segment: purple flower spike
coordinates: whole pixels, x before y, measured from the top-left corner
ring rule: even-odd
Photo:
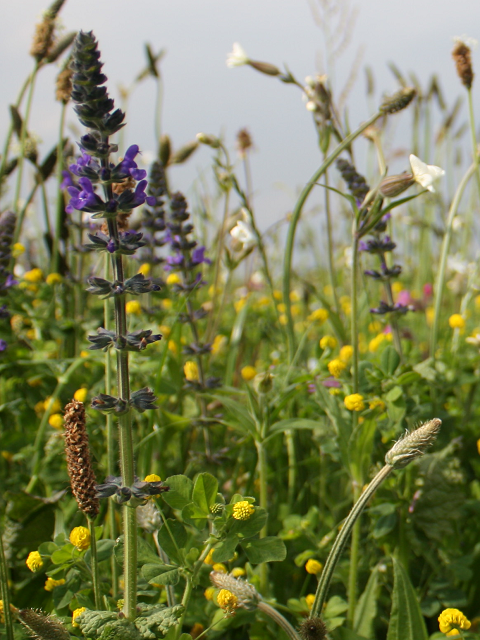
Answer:
[[[71,186],[74,186],[74,184],[70,174],[68,170],[63,170],[62,173],[63,180],[61,183],[60,188],[62,189],[66,189]]]
[[[95,193],[91,181],[85,177],[81,177],[78,182],[82,189],[82,191],[76,187],[68,187],[67,190],[72,199],[66,209],[67,213],[71,213],[72,208],[82,211],[93,212],[103,211],[105,208],[105,204],[101,198]]]
[[[127,150],[124,158],[120,164],[118,168],[121,173],[126,175],[130,175],[136,180],[142,180],[146,177],[147,173],[145,170],[138,169],[138,165],[134,160],[139,151],[138,145],[131,145]]]
[[[205,257],[204,255],[206,248],[204,246],[196,248],[192,253],[192,257],[191,260],[192,266],[195,266],[202,263],[211,264],[211,260]]]

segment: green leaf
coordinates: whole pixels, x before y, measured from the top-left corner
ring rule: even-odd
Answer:
[[[336,629],[331,635],[334,640],[368,640],[366,636],[360,635],[355,631],[352,630],[345,627],[340,627]]]
[[[396,380],[397,384],[399,385],[406,386],[412,384],[420,379],[420,374],[414,371],[409,371],[400,375]]]
[[[354,629],[357,633],[366,638],[372,638],[374,633],[374,621],[377,614],[377,602],[380,591],[378,565],[372,571],[364,591],[360,597],[355,612],[354,625]]]
[[[202,473],[197,476],[194,486],[192,498],[194,503],[202,510],[204,515],[210,515],[210,508],[215,502],[218,489],[218,482],[210,473]]]
[[[180,578],[178,567],[166,564],[162,565],[152,564],[147,564],[142,567],[141,572],[142,576],[151,584],[176,585]]]
[[[165,479],[165,485],[169,486],[170,490],[162,494],[164,501],[172,508],[181,510],[192,501],[193,482],[187,476],[181,475],[175,475]]]
[[[58,547],[55,543],[50,541],[51,542],[45,542],[39,545],[38,548],[38,552],[43,556],[49,556],[55,552],[58,548]]]
[[[392,376],[400,363],[400,356],[392,345],[388,345],[384,350],[381,357],[381,367],[384,372],[387,376]]]
[[[392,595],[392,606],[387,636],[387,640],[428,640],[426,628],[415,591],[410,581],[408,574],[397,559],[392,558],[394,573],[394,587]]]
[[[114,549],[116,542],[113,540],[107,539],[97,541],[97,561],[101,562],[110,558],[113,554]],[[91,561],[91,549],[89,549],[85,555],[85,560],[88,565]]]
[[[332,596],[329,600],[325,608],[323,615],[325,619],[333,618],[337,617],[348,610],[348,603],[339,596]]]
[[[320,422],[315,420],[298,418],[292,418],[281,420],[272,425],[269,430],[273,432],[284,431],[290,429],[308,429],[312,430],[325,431],[325,426]]]
[[[431,357],[418,364],[413,367],[414,371],[415,371],[424,379],[430,382],[434,382],[437,376],[437,372],[433,366],[434,361]]]
[[[284,560],[286,556],[286,547],[282,540],[274,536],[269,536],[262,539],[257,539],[242,543],[242,546],[249,560],[252,564],[257,564],[265,562],[278,561]]]
[[[184,507],[182,511],[182,517],[184,521],[200,530],[201,530],[205,527],[207,523],[207,519],[205,516],[205,512],[198,506],[192,502]]]
[[[392,513],[387,515],[381,516],[377,521],[375,525],[373,530],[372,535],[374,539],[378,539],[386,535],[392,531],[397,525],[397,513]]]
[[[51,556],[51,560],[53,564],[62,564],[72,562],[79,557],[80,554],[75,548],[72,544],[68,543],[63,547],[56,550]]]
[[[221,543],[216,546],[212,555],[212,560],[216,563],[222,563],[231,560],[234,555],[237,546],[239,542],[238,535],[230,533]]]
[[[362,423],[357,425],[352,434],[350,441],[350,470],[353,477],[360,485],[364,485],[364,481],[371,463],[371,456],[373,448],[375,434],[377,429],[376,420],[372,419],[365,419]]]
[[[175,520],[169,519],[158,533],[158,541],[161,547],[168,557],[175,561],[179,565],[183,564],[182,559],[182,550],[185,546],[187,541],[187,533],[183,524]]]
[[[241,534],[242,537],[247,538],[254,536],[264,527],[267,520],[267,513],[265,509],[257,507],[252,515],[246,520],[234,520],[234,521],[229,530],[230,533],[236,533]]]

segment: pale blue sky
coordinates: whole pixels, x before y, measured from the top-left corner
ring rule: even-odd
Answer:
[[[319,163],[320,157],[310,115],[305,109],[298,90],[246,67],[228,69],[224,61],[234,41],[240,42],[252,58],[282,65],[285,61],[300,80],[322,69],[317,66],[318,53],[323,47],[322,32],[315,23],[307,0],[136,0],[67,0],[61,14],[66,30],[93,29],[99,41],[111,92],[116,97],[118,83],[128,84],[144,64],[143,42],[148,41],[155,51],[166,47],[167,53],[162,65],[165,83],[164,128],[177,147],[194,138],[197,132],[223,133],[232,149],[236,132],[245,125],[251,132],[257,148],[252,160],[257,209],[262,220],[272,222],[281,218],[292,207],[295,190],[306,182]],[[448,102],[452,103],[462,89],[456,76],[451,58],[452,36],[467,34],[480,40],[480,2],[476,0],[357,0],[358,17],[351,44],[337,63],[335,83],[340,90],[361,45],[365,48],[362,67],[348,102],[352,127],[367,116],[363,67],[368,64],[375,73],[377,103],[382,93],[396,90],[395,80],[385,64],[392,59],[405,73],[412,69],[424,84],[433,71],[439,74]],[[1,81],[0,130],[2,136],[7,126],[7,108],[32,65],[28,52],[34,23],[47,4],[45,0],[22,0],[3,4],[0,26]],[[127,143],[137,143],[145,150],[154,150],[153,125],[154,83],[149,79],[134,93],[128,114]],[[41,74],[37,87],[31,129],[43,139],[42,154],[55,142],[59,107],[53,100],[54,69],[46,69]],[[200,170],[208,167],[210,150],[202,148],[186,167],[173,169],[172,178],[176,187],[187,190]],[[477,111],[480,111],[478,82],[474,85]],[[479,49],[473,59],[480,72]]]

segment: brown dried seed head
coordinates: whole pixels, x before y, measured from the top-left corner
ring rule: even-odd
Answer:
[[[457,43],[452,52],[452,56],[455,62],[457,73],[466,89],[470,89],[472,85],[474,76],[471,59],[471,50],[465,43],[461,41]]]
[[[299,632],[303,640],[324,640],[327,635],[327,629],[325,624],[321,618],[317,617],[309,617],[302,622],[299,627]]]
[[[36,58],[39,62],[47,57],[54,43],[55,20],[48,11],[44,16],[43,20],[38,24],[36,26],[34,35],[30,51],[30,55]]]
[[[67,67],[60,72],[57,77],[56,84],[56,100],[65,104],[69,102],[72,90],[72,82],[73,70]]]
[[[237,148],[239,153],[241,157],[244,157],[246,152],[253,147],[253,142],[249,131],[245,127],[237,133]]]
[[[59,620],[40,611],[32,609],[23,609],[19,611],[19,616],[24,626],[31,634],[31,635],[39,640],[69,640],[69,634],[67,630]]]
[[[90,519],[94,519],[99,513],[99,500],[95,489],[96,479],[91,463],[88,439],[85,424],[85,412],[83,403],[74,400],[65,406],[64,418],[65,438],[65,448],[67,460],[67,467],[71,483],[72,491],[80,508]]]

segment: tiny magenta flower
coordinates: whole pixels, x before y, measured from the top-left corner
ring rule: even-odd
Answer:
[[[238,605],[238,600],[237,596],[230,591],[226,589],[221,589],[217,596],[217,602],[220,607],[228,613],[233,613]]]
[[[345,407],[350,411],[354,411],[358,412],[364,410],[365,406],[362,394],[354,393],[356,394],[351,394],[345,397],[344,402]]]
[[[309,559],[306,563],[305,565],[305,569],[309,574],[316,575],[320,574],[323,568],[323,564],[318,561],[314,559]]]
[[[254,366],[247,365],[241,369],[241,377],[246,381],[250,381],[257,375],[257,371]]]
[[[82,607],[74,610],[72,614],[72,626],[75,627],[79,627],[79,623],[76,623],[76,618],[82,614],[83,612],[87,611],[87,607]]]
[[[37,551],[33,551],[29,553],[26,562],[27,566],[32,572],[36,572],[40,570],[43,566],[43,561],[39,552]]]
[[[239,520],[246,520],[250,518],[253,513],[254,513],[255,509],[253,505],[247,501],[239,501],[234,505],[232,515],[234,519]]]
[[[335,359],[331,361],[330,361],[327,366],[330,374],[334,377],[336,378],[340,377],[343,372],[346,368],[346,363],[339,359]]]
[[[80,526],[74,528],[71,532],[69,537],[70,541],[78,550],[82,551],[86,550],[90,547],[91,541],[91,535],[89,530],[86,527]]]
[[[442,612],[438,618],[439,626],[440,631],[448,636],[455,636],[460,635],[458,630],[467,630],[471,627],[471,623],[467,618],[460,610],[453,608],[447,608]]]
[[[319,344],[320,348],[324,349],[324,350],[328,348],[333,350],[337,345],[337,341],[335,337],[329,335],[325,335],[320,339]]]
[[[193,361],[187,361],[184,366],[184,373],[187,381],[192,382],[198,382],[200,378],[199,377],[199,369],[197,363]]]
[[[449,326],[453,329],[463,329],[465,326],[465,320],[462,316],[461,314],[454,314],[449,317]]]
[[[409,157],[413,176],[415,181],[423,187],[433,193],[435,190],[432,184],[446,173],[444,170],[437,166],[432,165],[428,165],[412,154]]]

